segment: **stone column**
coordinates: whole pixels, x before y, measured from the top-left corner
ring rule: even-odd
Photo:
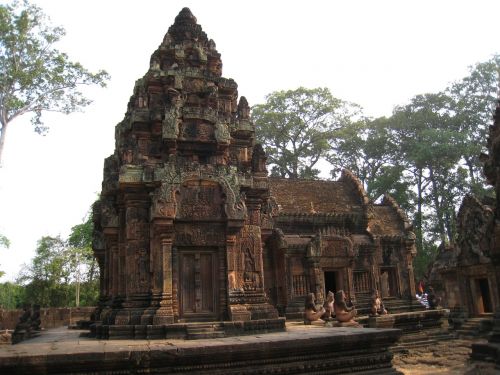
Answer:
[[[118,295],[118,282],[117,284],[118,276],[118,228],[105,228],[104,232],[106,247],[106,258],[105,275],[107,294],[109,297],[114,298]]]
[[[416,247],[414,238],[411,236],[405,240],[404,244],[406,251],[406,263],[408,278],[408,289],[407,293],[410,295],[408,296],[410,299],[414,299],[416,295],[416,289],[414,272],[413,267],[413,260],[416,255]]]
[[[159,253],[154,258],[158,263],[157,265],[153,265],[155,274],[157,272],[159,276],[155,281],[155,289],[159,287],[158,294],[153,298],[158,298],[158,302],[159,307],[156,311],[153,318],[153,325],[169,324],[174,323],[172,279],[173,275],[172,270],[172,247],[173,241],[172,234],[173,226],[155,222],[153,232],[157,238],[159,248],[155,249]]]

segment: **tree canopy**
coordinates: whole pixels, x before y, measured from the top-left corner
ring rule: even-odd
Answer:
[[[266,103],[253,107],[253,114],[259,141],[263,143],[268,153],[273,175],[293,178],[318,177],[317,162],[322,158],[331,163],[331,176],[336,177],[342,169],[349,169],[360,178],[369,196],[374,200],[386,193],[391,194],[412,218],[417,239],[417,276],[422,277],[439,243],[453,242],[456,237],[456,215],[464,195],[471,192],[479,197],[493,193],[485,184],[479,155],[486,150],[487,133],[497,99],[500,65],[500,55],[495,55],[488,60],[470,67],[468,75],[438,92],[416,95],[405,104],[396,106],[391,116],[372,119],[363,117],[360,107],[333,97],[327,89],[303,89],[274,92],[266,97]]]
[[[364,183],[368,194],[374,199],[386,192],[394,196],[413,219],[418,249],[417,272],[421,277],[439,243],[453,242],[456,237],[456,217],[459,206],[466,193],[473,193],[481,197],[492,193],[486,186],[482,174],[482,165],[479,159],[480,153],[485,151],[488,127],[491,122],[499,80],[500,56],[496,55],[489,60],[470,67],[467,76],[451,84],[441,92],[416,95],[407,104],[396,106],[390,118],[369,119],[355,128],[351,127],[337,132],[336,153],[328,159],[332,164],[332,173],[336,173],[341,168],[348,168],[355,172]]]
[[[65,240],[59,236],[44,236],[38,241],[35,255],[30,264],[24,267],[17,279],[16,284],[8,283],[0,284],[0,306],[8,306],[12,308],[14,303],[18,306],[24,303],[37,303],[44,307],[85,306],[95,305],[98,297],[99,270],[92,252],[92,239],[93,223],[90,214],[82,223],[72,227],[69,237]],[[24,287],[20,290],[18,286]]]
[[[331,147],[330,143],[334,140],[335,130],[346,127],[360,111],[359,106],[335,98],[327,88],[308,89],[301,87],[295,90],[281,91],[274,92],[266,96],[266,103],[254,106],[251,111],[257,129],[257,138],[263,145],[268,155],[268,160],[271,165],[271,174],[275,176],[294,178],[310,178],[317,177],[319,170],[315,168],[321,159],[326,159]]]
[[[32,113],[32,123],[36,132],[42,134],[48,129],[42,121],[42,114],[46,111],[53,111],[68,114],[87,106],[91,101],[79,90],[83,86],[97,84],[105,87],[108,74],[103,70],[93,73],[84,68],[80,63],[71,61],[68,56],[55,48],[55,44],[65,35],[64,28],[52,26],[48,18],[39,7],[24,1],[15,1],[10,4],[0,4],[0,164],[7,131],[13,120],[25,114]]]
[[[3,247],[5,249],[10,247],[10,240],[5,236],[0,233],[0,251]],[[4,275],[5,273],[5,272],[0,270],[0,277]]]

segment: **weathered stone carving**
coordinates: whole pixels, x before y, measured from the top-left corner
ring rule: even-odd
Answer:
[[[230,133],[227,124],[220,122],[216,122],[215,127],[215,139],[220,143],[228,143],[230,140]]]
[[[256,144],[253,150],[251,162],[252,166],[252,172],[257,173],[267,173],[266,163],[267,161],[267,157],[263,148],[261,144]]]
[[[309,293],[311,294],[308,294],[305,301],[304,312],[304,324],[308,325],[312,322],[321,319],[322,315],[325,314],[325,310],[323,306],[318,310],[314,302],[315,297],[314,293]]]
[[[167,91],[167,97],[170,104],[169,108],[165,110],[165,115],[164,119],[162,123],[162,130],[163,138],[168,139],[176,139],[179,135],[179,125],[181,121],[181,109],[183,100],[182,100],[180,92],[173,88],[169,88]]]
[[[460,251],[458,256],[463,258],[464,263],[472,264],[477,262],[482,263],[486,263],[490,262],[489,255],[490,242],[487,235],[491,230],[493,223],[493,210],[489,207],[484,205],[471,195],[467,195],[464,199],[457,219],[458,223],[459,233],[457,240],[457,244]],[[471,258],[476,256],[477,260]]]
[[[339,290],[335,295],[334,300],[334,306],[335,316],[337,320],[341,323],[346,323],[351,324],[355,326],[359,326],[359,324],[354,321],[354,318],[357,314],[357,310],[353,307],[348,307],[346,303],[346,296],[343,290]]]
[[[175,244],[179,246],[223,246],[225,241],[225,233],[223,225],[213,223],[209,224],[201,223],[197,223],[196,225],[179,223],[175,227]]]

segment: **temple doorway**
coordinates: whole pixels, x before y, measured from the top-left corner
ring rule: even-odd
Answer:
[[[217,252],[213,249],[185,249],[179,251],[179,305],[180,319],[185,321],[196,320],[218,320],[218,304],[217,261]]]
[[[477,309],[479,314],[485,313],[489,313],[493,312],[490,293],[489,283],[487,278],[475,279],[477,298]]]
[[[381,267],[380,272],[380,292],[382,297],[397,297],[399,288],[398,289],[398,284],[397,271],[395,267]]]
[[[337,271],[325,271],[324,274],[324,288],[325,297],[328,292],[328,291],[332,291],[334,293],[341,288],[339,281],[339,272]]]

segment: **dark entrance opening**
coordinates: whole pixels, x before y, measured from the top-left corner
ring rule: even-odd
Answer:
[[[380,292],[383,297],[398,297],[398,286],[397,271],[395,267],[382,267],[380,270],[381,274],[380,275]]]
[[[325,297],[328,292],[328,291],[332,291],[334,294],[337,290],[337,272],[333,271],[326,271],[325,273],[324,271],[325,291]]]
[[[478,286],[478,288],[480,292],[481,296],[483,311],[485,313],[489,313],[493,311],[491,301],[489,286],[488,279],[479,279],[477,280]]]

